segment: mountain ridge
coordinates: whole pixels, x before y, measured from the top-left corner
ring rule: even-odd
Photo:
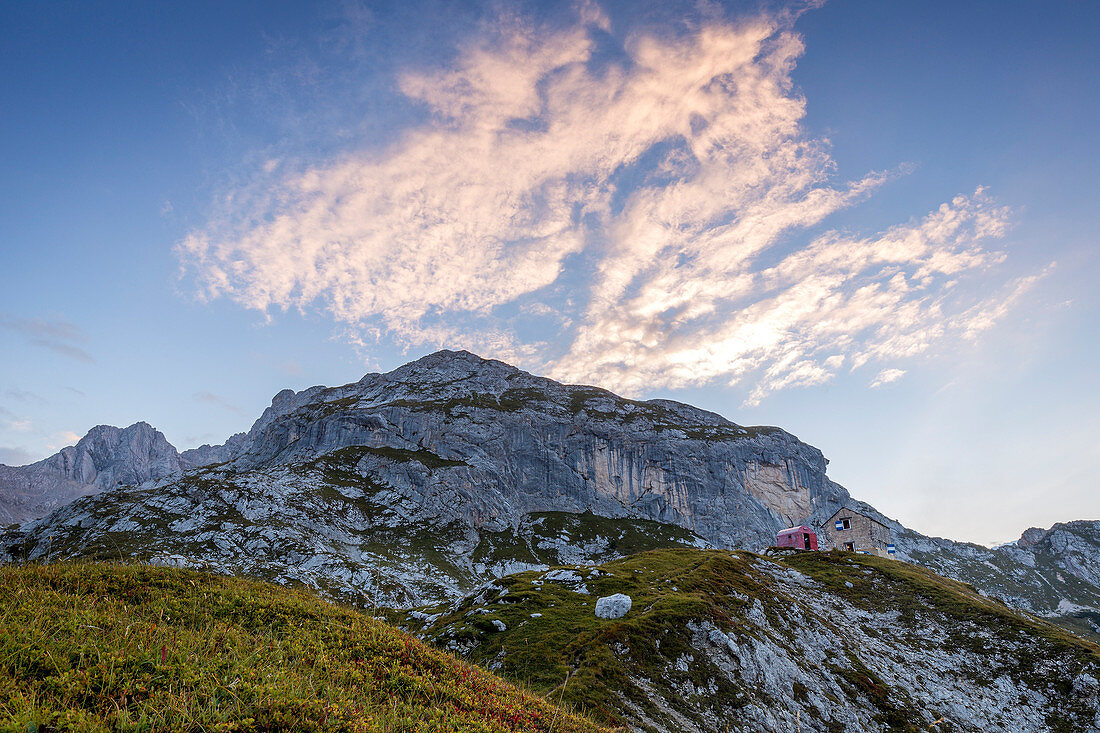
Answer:
[[[247,433],[176,455],[180,471],[83,499],[4,534],[0,557],[111,556],[112,548],[176,564],[202,564],[232,572],[253,572],[272,579],[307,582],[340,598],[349,593],[374,593],[388,605],[411,605],[458,596],[490,578],[529,567],[615,559],[621,538],[637,535],[646,521],[668,528],[650,533],[670,546],[758,548],[774,543],[776,529],[805,521],[819,523],[843,505],[873,516],[893,528],[899,556],[979,587],[1035,614],[1081,617],[1077,626],[1087,634],[1100,617],[1100,575],[1091,556],[1100,539],[1088,522],[1035,535],[1032,546],[991,549],[922,535],[883,515],[828,478],[823,453],[779,428],[742,426],[713,412],[670,400],[633,401],[596,387],[562,384],[468,352],[439,351],[385,373],[371,373],[347,385],[280,391]],[[548,527],[571,532],[570,539],[554,538]]]

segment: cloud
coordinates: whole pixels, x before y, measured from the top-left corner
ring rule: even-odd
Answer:
[[[284,360],[276,358],[264,353],[253,351],[251,353],[253,358],[266,366],[274,368],[286,375],[291,376],[301,376],[303,373],[303,369],[300,363],[294,359],[288,359]]]
[[[869,236],[819,229],[828,216],[861,202],[905,167],[837,184],[826,142],[804,133],[805,104],[790,75],[804,48],[787,15],[762,15],[733,22],[707,14],[678,33],[628,32],[615,54],[600,51],[613,28],[598,7],[587,3],[571,26],[546,28],[509,14],[462,48],[456,62],[446,68],[409,71],[397,80],[400,91],[430,115],[383,152],[352,152],[327,162],[265,166],[254,184],[228,193],[206,227],[192,232],[176,247],[183,269],[202,298],[225,297],[269,315],[286,309],[326,309],[354,344],[389,338],[404,346],[463,346],[571,381],[594,382],[630,393],[711,383],[745,384],[751,405],[777,390],[826,383],[841,369],[912,358],[952,339],[973,337],[1006,315],[1009,308],[975,285],[1005,259],[987,243],[1006,236],[1012,216],[983,189],[952,198],[922,218]]]
[[[32,402],[40,404],[48,404],[47,400],[41,396],[31,391],[14,388],[6,390],[5,395],[10,398],[25,403]]]
[[[243,409],[229,402],[224,398],[208,391],[201,391],[194,394],[193,397],[197,402],[215,405],[233,413],[240,414],[244,414]]]
[[[34,462],[37,457],[24,449],[16,446],[17,447],[0,447],[0,464],[11,466],[22,466]]]
[[[93,357],[79,345],[88,341],[87,336],[75,325],[62,319],[20,318],[0,313],[0,328],[21,334],[26,337],[28,343],[86,363],[95,363]]]
[[[2,419],[7,429],[17,432],[27,432],[31,430],[33,426],[32,422],[28,419],[24,418],[0,405],[0,419]]]
[[[886,384],[896,381],[906,374],[906,370],[894,368],[881,370],[870,384],[870,388],[874,389]]]

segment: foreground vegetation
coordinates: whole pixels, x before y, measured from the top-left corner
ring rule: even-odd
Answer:
[[[259,582],[151,566],[66,563],[0,567],[0,729],[26,731],[67,730],[155,730],[427,732],[431,731],[595,733],[599,727],[505,683],[489,673],[437,651],[360,612],[326,603],[312,594]]]

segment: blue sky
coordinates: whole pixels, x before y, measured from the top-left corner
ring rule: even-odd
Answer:
[[[279,389],[348,382],[443,347],[471,349],[562,380],[599,384],[633,396],[680,398],[747,424],[779,424],[826,452],[832,476],[856,495],[923,532],[987,543],[1010,539],[1029,526],[1100,516],[1097,368],[1098,100],[1100,10],[1088,3],[835,2],[820,5],[367,3],[5,4],[0,9],[0,160],[0,463],[25,464],[73,442],[92,425],[150,421],[181,450],[246,429]]]

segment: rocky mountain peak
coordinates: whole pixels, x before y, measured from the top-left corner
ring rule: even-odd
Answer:
[[[1047,531],[1041,528],[1033,527],[1024,531],[1021,535],[1016,544],[1020,547],[1025,548],[1036,544],[1042,540]]]
[[[443,390],[450,393],[466,393],[477,392],[490,393],[502,391],[517,380],[525,381],[539,379],[515,367],[497,360],[485,359],[465,350],[440,350],[409,363],[380,376],[381,380],[388,383],[400,383],[414,389]],[[371,375],[367,375],[359,384],[372,383]]]
[[[517,368],[500,361],[481,357],[467,350],[454,350],[442,349],[419,358],[387,373],[396,377],[401,377],[408,373],[421,374],[432,372],[437,372],[447,375],[472,375],[487,370],[503,369],[508,372],[520,372]]]
[[[124,428],[108,425],[95,426],[73,446],[66,447],[56,454],[36,463],[20,467],[0,466],[0,522],[12,522],[40,516],[81,496],[92,494],[120,485],[134,485],[176,474],[184,469],[179,454],[162,433],[145,422],[138,422]]]

